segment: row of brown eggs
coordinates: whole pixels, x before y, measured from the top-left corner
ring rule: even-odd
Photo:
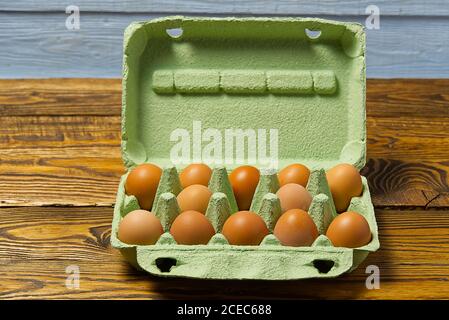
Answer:
[[[282,245],[298,247],[312,245],[319,234],[315,223],[306,211],[299,209],[290,209],[282,214],[276,224],[273,232]],[[126,215],[119,226],[118,238],[125,243],[136,245],[154,245],[163,233],[163,228],[158,218],[151,212],[144,210],[135,210]],[[369,243],[371,239],[371,233],[368,224],[362,215],[355,212],[345,212],[336,217],[327,230],[326,235],[336,247],[357,248]],[[223,227],[222,233],[231,245],[259,245],[264,238],[268,235],[269,231],[263,219],[255,213],[250,211],[240,211],[231,215],[226,221]],[[170,229],[170,233],[178,244],[191,245],[207,244],[215,233],[213,226],[204,214],[193,210],[189,210],[181,213],[174,221]]]
[[[307,210],[312,198],[305,188],[310,175],[309,169],[301,164],[293,164],[286,167],[279,172],[279,182],[281,187],[278,192],[284,211],[292,207],[300,208]],[[338,212],[344,212],[349,205],[351,198],[360,196],[363,188],[360,174],[354,166],[347,164],[340,164],[327,171],[326,175],[336,208]],[[150,210],[152,206],[162,172],[161,168],[152,164],[142,164],[133,169],[126,180],[125,189],[127,194],[136,196],[141,208]],[[205,201],[211,192],[199,186],[207,187],[212,171],[206,164],[191,164],[180,173],[180,180],[183,190],[180,195],[181,205],[185,200],[187,207],[193,194]],[[237,204],[240,210],[249,210],[260,176],[259,170],[251,166],[241,166],[232,171],[229,177],[231,185],[233,189]],[[205,204],[201,200],[199,204]],[[196,187],[189,189],[192,185]],[[294,193],[294,197],[289,196]]]
[[[293,164],[280,171],[278,176],[281,187],[277,192],[283,213],[274,227],[274,233],[283,245],[296,246],[310,246],[318,235],[316,225],[307,213],[312,200],[310,193],[305,189],[310,173],[308,168],[300,164]],[[215,233],[214,229],[209,221],[204,215],[212,193],[207,187],[212,171],[206,164],[191,164],[180,173],[180,181],[183,188],[177,198],[181,213],[173,222],[170,232],[179,244],[206,244]],[[248,211],[260,177],[258,169],[251,166],[242,166],[232,171],[229,177],[240,212],[235,213],[228,218],[223,227],[222,233],[228,240],[230,244],[243,245],[258,245],[269,232],[264,221],[259,215]],[[335,246],[358,247],[365,245],[372,239],[368,223],[362,215],[354,212],[346,212],[339,215],[330,225],[326,234]],[[126,215],[119,227],[119,239],[128,244],[154,244],[163,232],[160,222],[150,211],[137,210]],[[327,176],[337,211],[342,212],[347,208],[352,197],[361,195],[362,189],[361,177],[356,168],[347,164],[341,164],[329,170]],[[150,210],[162,172],[160,168],[151,164],[144,164],[138,166],[130,172],[125,185],[126,194],[136,196],[142,209]]]

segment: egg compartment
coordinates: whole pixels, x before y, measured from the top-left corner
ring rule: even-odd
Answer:
[[[365,257],[368,252],[377,250],[379,246],[376,223],[365,178],[363,178],[363,193],[361,197],[352,198],[349,209],[356,211],[363,215],[369,223],[372,234],[372,242],[358,249],[336,248],[324,234],[328,226],[337,215],[323,169],[312,171],[307,187],[313,198],[309,213],[317,226],[320,235],[310,247],[294,247],[282,246],[276,237],[271,233],[281,213],[280,202],[275,193],[280,189],[276,171],[271,169],[261,171],[260,179],[250,209],[262,217],[270,231],[259,246],[240,246],[230,245],[224,236],[220,233],[227,218],[238,210],[229,180],[227,170],[223,167],[214,168],[209,185],[212,195],[205,215],[211,222],[216,232],[207,245],[178,245],[169,232],[171,224],[180,212],[176,196],[181,190],[178,173],[175,167],[165,167],[163,171],[152,210],[160,220],[165,232],[155,245],[143,246],[135,246],[122,243],[117,237],[118,226],[122,218],[131,211],[139,208],[136,197],[125,195],[124,186],[127,175],[123,176],[119,188],[114,216],[111,240],[114,247],[119,248],[130,263],[151,273],[163,276],[177,276],[199,278],[224,279],[269,279],[273,280],[334,277],[355,268]]]
[[[173,137],[186,135],[191,144],[187,146],[192,162],[209,162],[208,154],[204,155],[206,141],[194,143],[197,133],[209,129],[222,134],[227,128],[264,130],[271,149],[272,128],[278,132],[277,168],[282,168],[291,163],[302,163],[312,170],[307,188],[314,197],[309,211],[321,234],[336,215],[324,172],[338,163],[350,163],[360,169],[364,166],[366,154],[365,83],[365,34],[360,24],[312,18],[211,18],[174,16],[131,24],[125,31],[123,65],[122,134],[122,158],[128,170],[141,163],[149,162],[164,168],[153,209],[162,222],[165,232],[156,244],[151,246],[129,246],[116,239],[120,218],[139,206],[135,197],[125,195],[124,186],[126,175],[122,177],[117,196],[111,241],[136,266],[156,275],[219,279],[299,279],[317,277],[335,277],[356,267],[370,251],[375,251],[379,246],[376,222],[367,184],[363,177],[363,196],[352,199],[349,209],[366,216],[374,238],[368,245],[357,249],[337,248],[322,234],[311,247],[288,247],[280,245],[274,234],[268,235],[259,246],[230,246],[220,232],[226,217],[238,210],[226,173],[243,164],[253,165],[260,169],[267,166],[264,156],[223,159],[222,166],[214,168],[210,188],[213,192],[206,214],[218,232],[207,245],[190,246],[178,245],[167,231],[179,211],[175,196],[180,192],[178,172],[188,163],[178,162],[172,157]],[[275,171],[264,169],[250,209],[262,216],[271,232],[280,213],[279,202],[275,193],[279,187]],[[315,31],[319,36],[311,36],[310,31]],[[222,146],[223,156],[226,148]]]

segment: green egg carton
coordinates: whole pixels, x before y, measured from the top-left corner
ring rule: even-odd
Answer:
[[[373,237],[369,244],[355,249],[335,247],[324,234],[329,224],[337,215],[324,171],[338,163],[351,163],[360,169],[365,165],[366,151],[365,90],[365,34],[362,25],[312,18],[207,18],[175,16],[144,22],[133,23],[125,30],[124,49],[122,126],[122,156],[128,171],[139,164],[147,162],[161,166],[163,171],[152,210],[161,221],[165,232],[155,245],[135,246],[122,243],[117,237],[119,223],[128,212],[139,208],[137,198],[125,194],[124,186],[128,172],[122,177],[119,185],[112,226],[111,243],[136,267],[158,276],[212,279],[253,279],[280,280],[335,277],[354,269],[372,252],[379,248],[377,224],[366,178],[362,177],[363,195],[352,199],[348,210],[357,211],[367,219]],[[311,247],[283,247],[272,233],[266,237],[259,246],[231,246],[221,232],[225,219],[238,210],[227,173],[245,163],[260,168],[261,176],[250,209],[261,215],[271,232],[282,211],[276,193],[279,187],[277,169],[292,163],[302,163],[312,169],[307,188],[313,197],[309,212],[321,233]],[[208,188],[213,192],[206,214],[217,232],[207,245],[178,245],[169,232],[171,224],[179,213],[176,197],[180,190],[179,173],[190,162],[206,162],[214,168]],[[247,153],[238,153],[238,141],[228,148],[226,136],[228,128],[234,128],[233,134],[244,134]],[[269,141],[270,157],[261,140]]]

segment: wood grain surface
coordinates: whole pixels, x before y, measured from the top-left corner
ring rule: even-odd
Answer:
[[[37,80],[0,80],[0,237],[0,298],[15,299],[28,298],[201,298],[322,298],[400,299],[449,298],[449,106],[449,80],[368,80],[367,98],[368,161],[363,173],[368,179],[380,229],[381,250],[373,254],[353,273],[333,280],[283,281],[270,282],[256,281],[214,281],[158,278],[133,270],[109,244],[112,209],[119,177],[124,171],[120,156],[120,118],[121,88],[119,79],[41,79]],[[380,290],[368,290],[365,286],[367,265],[376,265],[380,267],[381,285]],[[67,266],[79,266],[81,274],[80,289],[68,289],[65,285]]]
[[[77,3],[80,7],[80,30],[68,30],[65,24],[70,15],[65,13],[65,6],[60,6],[54,11],[0,11],[0,44],[2,51],[0,58],[0,77],[4,78],[95,77],[120,77],[122,73],[122,54],[124,29],[133,21],[145,21],[170,15],[170,13],[154,12],[123,13],[107,12],[99,5],[96,13]],[[448,5],[437,4],[445,0],[434,1],[434,11],[442,16],[423,16],[427,8],[433,8],[429,2],[415,1],[421,3],[421,8],[416,8],[416,14],[403,15],[412,5],[402,5],[401,16],[386,15],[384,6],[380,6],[380,29],[366,28],[367,48],[367,78],[449,78],[449,20],[447,16]],[[342,21],[358,22],[365,25],[368,15],[362,11],[355,15],[333,15],[334,10],[344,6],[334,0],[329,2],[335,7],[323,15],[314,14],[311,16]],[[239,10],[228,14],[232,16],[249,16],[254,15],[255,6],[250,7],[246,10],[238,5],[241,1],[232,1],[231,6],[236,5]],[[289,11],[296,1],[290,1],[290,6],[279,5],[278,8],[290,16],[295,15],[295,11]],[[48,1],[31,1],[36,4],[27,8],[38,10],[45,7]],[[111,1],[105,2],[104,8],[115,8],[107,5],[113,2],[126,7],[130,2]],[[0,7],[20,5],[24,1],[10,1]],[[354,1],[345,1],[352,9],[359,11]],[[265,3],[274,1],[253,1],[260,4],[260,9],[265,10]],[[210,0],[209,5],[219,11],[221,6]],[[297,10],[297,16],[305,16],[301,6]],[[183,6],[191,1],[177,1]],[[84,1],[95,5],[100,1]],[[176,11],[179,7],[173,6],[171,10]],[[211,13],[216,16],[224,16],[218,13]],[[154,1],[144,1],[150,5]],[[307,2],[314,5],[315,0]],[[397,1],[386,1],[393,4]]]
[[[128,0],[123,2],[111,0],[78,0],[75,4],[83,10],[90,12],[133,12],[179,14],[185,13],[200,14],[208,14],[212,13],[223,14],[233,14],[240,13],[290,15],[297,14],[308,15],[327,14],[332,13],[336,15],[363,15],[369,5],[374,3],[370,0],[321,0],[317,1],[297,0],[246,0],[242,1],[228,0],[215,1],[211,0],[154,0],[150,1],[140,0]],[[424,2],[419,0],[377,0],[374,4],[382,9],[382,14],[392,16],[400,15],[413,16],[419,15],[440,16],[449,14],[449,10],[444,0],[429,0]],[[41,3],[34,0],[11,1],[2,4],[2,11],[45,12],[60,12],[65,10],[65,6],[71,3],[58,0],[47,0]]]
[[[0,128],[0,182],[0,206],[70,205],[81,206],[113,205],[119,178],[124,171],[120,156],[120,121],[121,89],[119,80],[81,79],[52,79],[48,80],[0,80],[0,112],[3,124]],[[375,207],[424,208],[449,208],[449,101],[448,80],[369,80],[367,98],[368,163],[363,172],[368,178]]]
[[[0,208],[0,298],[112,298],[178,298],[182,299],[197,298],[205,299],[216,298],[259,298],[270,299],[279,298],[356,299],[384,299],[449,298],[449,243],[448,239],[449,215],[446,211],[425,210],[402,211],[392,210],[376,210],[380,231],[381,249],[368,257],[360,267],[352,273],[332,280],[282,281],[222,281],[161,278],[136,271],[125,263],[119,252],[111,248],[109,243],[112,208],[76,208],[22,207],[22,208]],[[377,265],[380,271],[380,289],[368,290],[365,285],[367,276],[365,268],[369,265]],[[69,289],[64,285],[67,277],[66,268],[70,266],[78,266],[80,271],[80,289]]]

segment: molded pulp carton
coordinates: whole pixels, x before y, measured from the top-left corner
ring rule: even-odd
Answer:
[[[360,169],[365,165],[366,147],[365,99],[365,34],[361,25],[311,18],[191,18],[178,16],[131,24],[125,31],[124,51],[122,127],[122,156],[128,171],[138,164],[146,162],[154,163],[164,168],[152,211],[160,218],[165,232],[154,246],[134,246],[123,243],[117,238],[118,225],[123,216],[139,207],[136,198],[125,194],[124,185],[127,174],[121,178],[114,213],[111,241],[133,265],[155,275],[200,278],[227,279],[265,279],[269,280],[335,277],[356,268],[367,255],[379,248],[377,225],[366,179],[362,177],[363,195],[352,199],[349,210],[357,211],[367,219],[372,232],[372,241],[365,246],[355,249],[333,247],[324,234],[330,222],[337,215],[325,176],[325,170],[339,163],[351,163]],[[181,190],[178,173],[186,164],[173,164],[173,131],[195,135],[199,123],[203,129],[211,128],[223,134],[227,128],[253,129],[257,132],[273,128],[270,150],[276,153],[277,164],[260,163],[260,157],[225,159],[221,165],[215,163],[209,187],[213,193],[206,213],[217,232],[208,245],[178,245],[168,231],[179,210],[175,197]],[[314,198],[309,211],[321,234],[311,247],[283,247],[273,234],[268,235],[259,246],[230,246],[220,232],[226,218],[238,209],[228,178],[228,173],[238,166],[247,163],[260,167],[261,177],[250,209],[262,216],[271,232],[280,213],[279,200],[275,194],[278,188],[277,169],[298,162],[307,165],[312,171],[307,188]],[[198,147],[192,142],[193,153],[207,144],[203,140]],[[192,162],[206,161],[193,155]],[[183,32],[179,35],[169,35],[172,30]]]

